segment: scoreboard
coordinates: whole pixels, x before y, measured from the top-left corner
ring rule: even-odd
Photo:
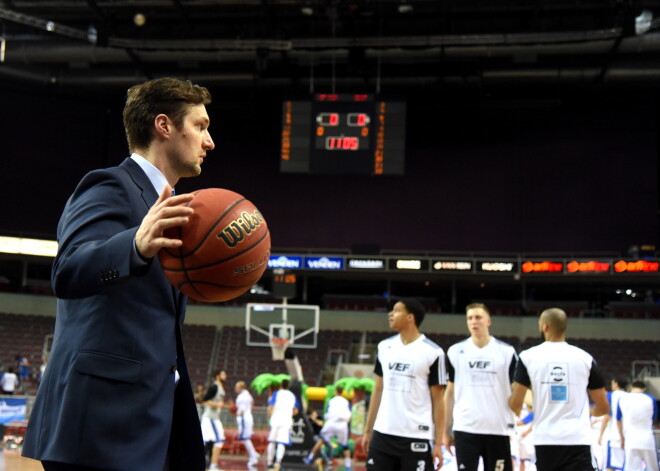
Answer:
[[[282,112],[282,132],[280,170],[284,173],[391,175],[403,175],[405,160],[405,130],[406,106],[404,101],[385,100],[369,94],[316,94],[308,101],[284,101]]]

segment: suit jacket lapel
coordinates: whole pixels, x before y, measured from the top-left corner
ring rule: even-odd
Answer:
[[[138,188],[140,188],[142,198],[146,206],[145,214],[157,200],[159,196],[153,186],[153,185],[147,176],[138,164],[129,157],[124,160],[120,165],[129,175]],[[176,317],[179,318],[181,310],[182,295],[179,290],[172,286],[171,286]]]
[[[124,160],[120,166],[122,168],[127,171],[127,172],[133,181],[141,190],[142,194],[142,198],[145,203],[148,210],[157,200],[159,195],[157,193],[148,177],[136,162],[129,157]]]

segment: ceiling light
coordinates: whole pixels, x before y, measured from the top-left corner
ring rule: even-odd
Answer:
[[[144,25],[146,22],[146,17],[145,15],[141,13],[138,13],[134,15],[133,20],[135,24],[136,25],[140,27]]]

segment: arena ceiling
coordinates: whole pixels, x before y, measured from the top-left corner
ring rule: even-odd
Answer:
[[[175,75],[211,86],[293,88],[364,87],[374,90],[402,88],[473,88],[539,86],[566,88],[596,85],[608,89],[655,89],[660,81],[660,38],[655,17],[660,14],[660,1],[639,0],[193,0],[0,0],[0,35],[2,39],[0,83],[100,91],[128,85],[154,76]],[[636,24],[649,31],[636,31]]]

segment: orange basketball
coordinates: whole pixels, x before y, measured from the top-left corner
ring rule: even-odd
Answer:
[[[165,275],[174,286],[190,297],[200,301],[211,302],[227,301],[243,294],[259,280],[267,267],[270,253],[270,236],[266,222],[259,210],[249,201],[239,194],[225,189],[210,188],[195,192],[193,200],[189,204],[195,211],[186,225],[165,230],[166,237],[182,239],[183,245],[176,249],[164,249],[159,252],[159,260]]]

